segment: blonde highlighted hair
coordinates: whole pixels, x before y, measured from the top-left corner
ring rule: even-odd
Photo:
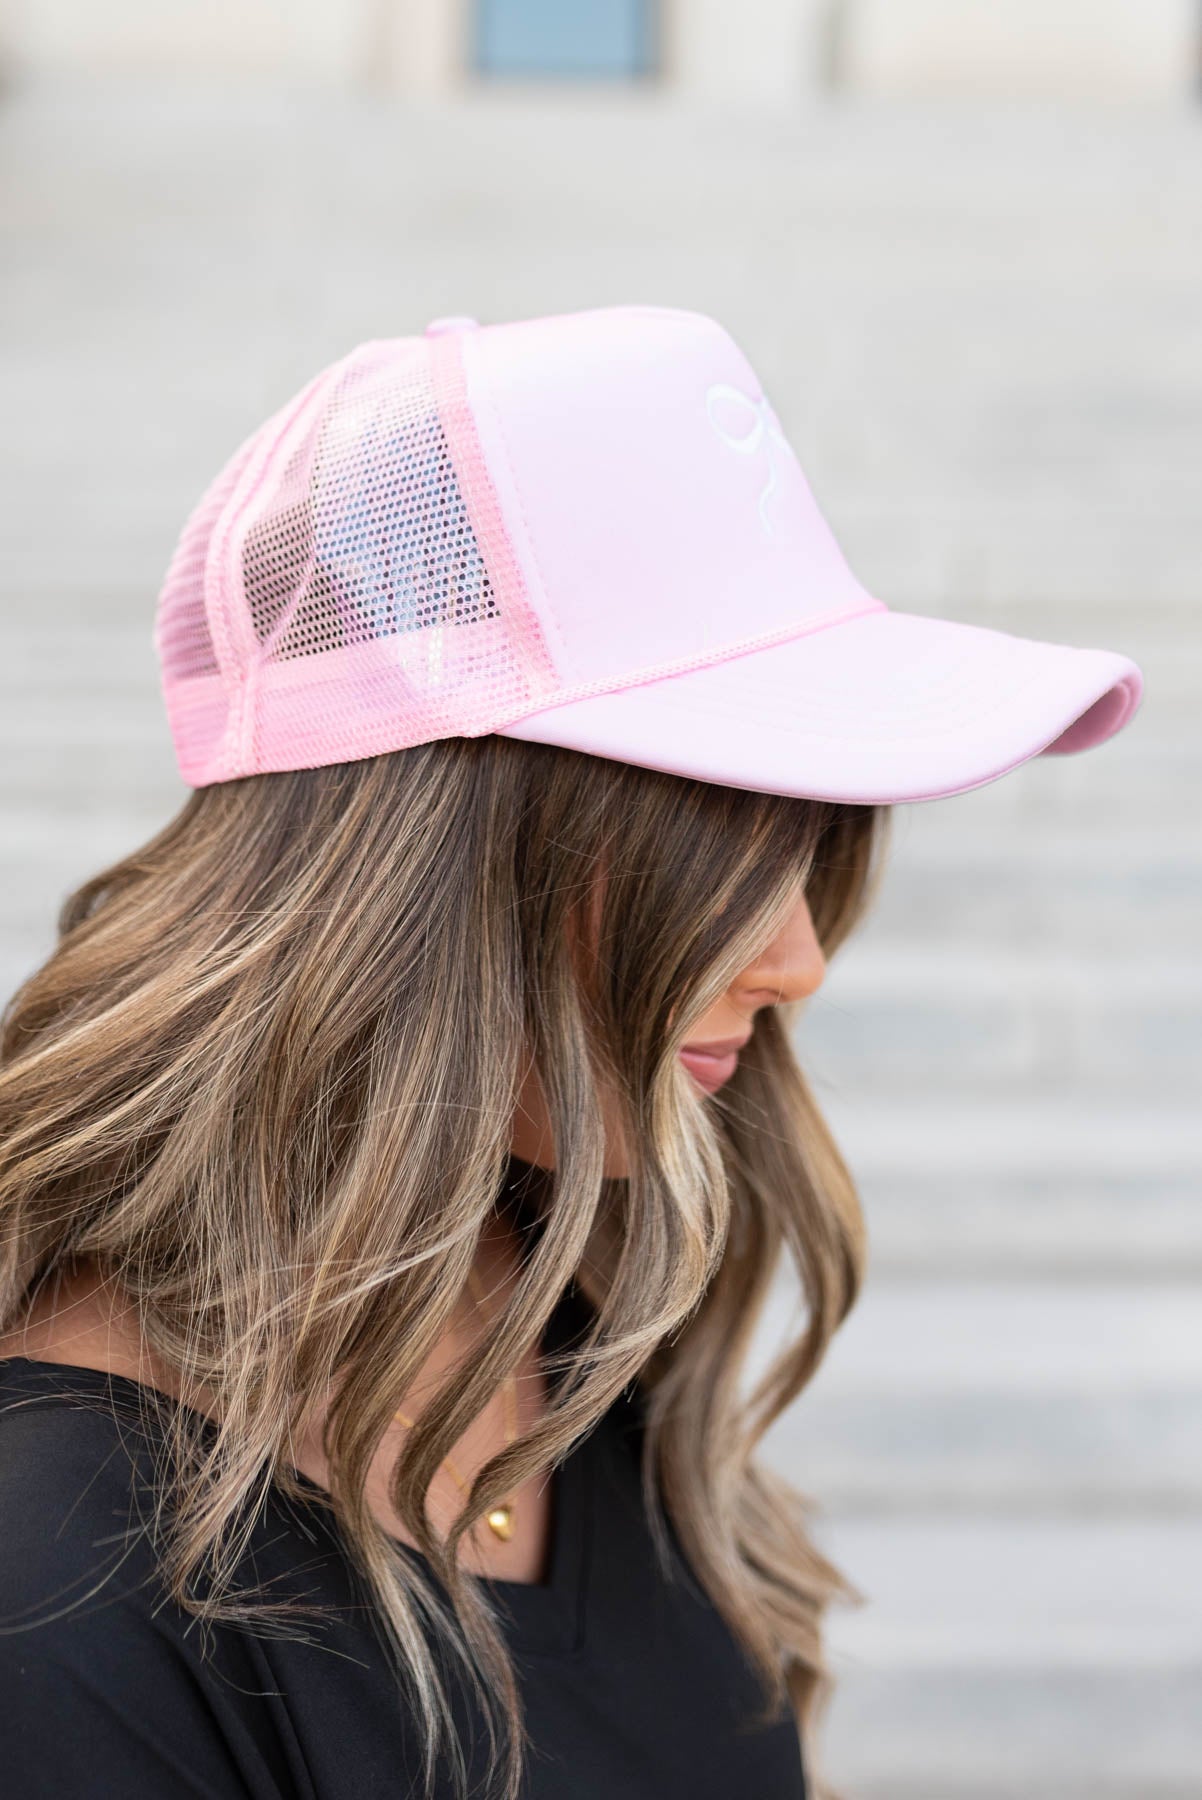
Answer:
[[[290,1445],[326,1398],[331,1514],[377,1604],[426,1745],[429,1780],[444,1753],[462,1789],[464,1774],[428,1633],[455,1648],[485,1708],[497,1793],[516,1800],[524,1746],[519,1690],[488,1595],[457,1560],[462,1534],[522,1479],[559,1461],[632,1381],[645,1395],[644,1495],[658,1543],[669,1516],[694,1572],[762,1675],[767,1709],[794,1706],[817,1797],[813,1729],[829,1688],[821,1630],[831,1600],[861,1597],[810,1540],[804,1499],[755,1461],[759,1438],[812,1377],[862,1278],[864,1224],[852,1179],[792,1054],[787,1008],[762,1010],[734,1080],[707,1101],[680,1069],[676,1049],[805,892],[828,959],[862,916],[876,885],[879,809],[748,793],[509,739],[449,739],[354,763],[242,779],[196,791],[160,835],[81,887],[62,907],[58,947],[8,1005],[0,1041],[0,1332],[18,1326],[38,1291],[87,1258],[128,1302],[146,1347],[187,1395],[207,1394],[217,1429],[199,1433],[179,1408],[162,1474],[157,1536],[163,1576],[174,1599],[206,1620],[268,1621],[271,1598],[239,1589],[235,1572],[266,1494],[293,1482]],[[547,1101],[556,1150],[543,1222],[485,1355],[454,1372],[407,1439],[392,1476],[394,1508],[447,1590],[449,1606],[369,1513],[365,1478],[397,1404],[451,1320],[503,1178],[518,1087],[531,1058]],[[543,1328],[571,1278],[589,1300],[590,1329],[562,1362],[541,1424],[486,1464],[444,1542],[430,1530],[423,1502],[434,1472]],[[797,1337],[749,1393],[740,1381],[750,1337],[783,1255],[795,1266],[805,1304]],[[630,1171],[620,1182],[605,1177],[601,1090],[617,1096]]]

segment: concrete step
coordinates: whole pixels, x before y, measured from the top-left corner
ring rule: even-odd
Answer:
[[[1202,1381],[1186,1391],[1090,1392],[1009,1395],[920,1391],[879,1395],[840,1392],[819,1376],[816,1385],[769,1431],[764,1454],[836,1517],[924,1516],[932,1509],[971,1516],[989,1508],[1009,1516],[1198,1518],[1202,1507],[1202,1470],[1198,1426],[1202,1402]]]
[[[1182,1800],[1195,1793],[1202,1760],[1202,1711],[1196,1703],[1202,1676],[1202,1537],[1193,1521],[975,1518],[934,1513],[926,1518],[821,1519],[813,1526],[822,1546],[868,1598],[865,1606],[832,1612],[828,1635],[837,1688],[824,1739],[829,1772],[850,1795],[867,1800],[1017,1800],[1040,1795],[1056,1800]]]
[[[859,1178],[877,1180],[894,1172],[905,1175],[924,1169],[933,1179],[962,1181],[967,1190],[975,1179],[1013,1184],[1062,1178],[1084,1169],[1124,1177],[1143,1170],[1152,1181],[1196,1166],[1202,1131],[1196,1108],[1160,1107],[1145,1099],[1128,1109],[1100,1108],[1086,1100],[1029,1095],[1020,1103],[988,1093],[960,1099],[954,1110],[944,1108],[936,1095],[924,1107],[908,1096],[897,1102],[881,1091],[818,1082],[818,1097]]]
[[[868,1224],[871,1280],[995,1276],[1068,1283],[1126,1277],[1170,1282],[1202,1278],[1202,1181],[1191,1142],[1176,1160],[1151,1170],[1132,1166],[1100,1170],[1090,1141],[1083,1137],[1073,1148],[1074,1161],[1067,1168],[1026,1175],[1008,1172],[884,1168],[852,1150],[852,1158]],[[959,1123],[953,1110],[944,1123],[943,1131],[954,1133]]]
[[[920,944],[881,934],[870,944],[862,942],[835,960],[823,986],[807,1005],[798,1040],[805,1067],[837,1083],[863,1082],[911,1091],[977,1089],[985,1082],[1012,1091],[1038,1086],[1079,1089],[1088,1096],[1118,1085],[1159,1095],[1193,1097],[1202,1085],[1202,962],[1191,964],[1157,950],[1134,959],[1001,946],[984,939],[974,946]]]
[[[1202,1283],[1123,1280],[1064,1283],[964,1277],[953,1284],[939,1279],[871,1282],[830,1346],[820,1379],[827,1394],[871,1398],[888,1404],[908,1394],[963,1396],[1139,1395],[1146,1392],[1192,1394],[1202,1386]],[[783,1277],[773,1294],[759,1333],[755,1365],[795,1326],[802,1307]],[[1202,1462],[1202,1436],[1196,1452]]]
[[[1105,1518],[1197,1518],[1202,1502],[1202,1440],[1196,1427],[1202,1405],[1202,1281],[959,1279],[953,1282],[918,1275],[900,1281],[870,1275],[865,1290],[834,1340],[814,1383],[766,1434],[765,1455],[825,1508],[841,1519],[928,1514]],[[759,1377],[774,1350],[794,1336],[804,1312],[790,1281],[782,1278],[757,1333],[748,1380]]]
[[[1196,961],[1202,888],[1202,851],[1186,819],[1149,819],[1134,793],[1126,816],[1094,829],[1079,828],[1068,809],[1059,817],[1030,817],[991,825],[993,808],[983,804],[978,822],[969,803],[986,800],[987,789],[932,804],[894,809],[897,845],[887,864],[881,893],[857,940],[841,954],[848,963],[877,933],[914,949],[959,943],[986,946],[1031,950],[1063,947],[1118,963],[1140,958],[1149,946]],[[939,806],[959,810],[940,820],[935,816]],[[1021,779],[1022,769],[996,785]],[[1165,810],[1181,813],[1180,801]]]
[[[1202,1262],[1202,1126],[1195,1101],[1163,1105],[1145,1097],[1127,1102],[1032,1092],[913,1096],[816,1079],[814,1092],[857,1183],[866,1213],[872,1262],[883,1274],[1020,1275],[1070,1281],[1110,1276],[1196,1278]]]

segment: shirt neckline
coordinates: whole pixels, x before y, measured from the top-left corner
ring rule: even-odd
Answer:
[[[514,1646],[532,1654],[572,1654],[584,1648],[594,1526],[592,1459],[597,1432],[605,1427],[600,1420],[586,1436],[577,1440],[551,1475],[552,1503],[546,1581],[528,1582],[509,1578],[484,1576],[476,1577],[503,1619],[507,1637]],[[561,1349],[582,1317],[582,1304],[573,1284],[569,1284],[554,1307],[543,1338],[544,1349]],[[427,1557],[414,1546],[393,1536],[390,1541],[446,1594]],[[313,1497],[309,1503],[328,1514],[324,1489],[310,1478],[294,1470],[297,1487]]]
[[[587,1468],[598,1426],[576,1442],[551,1475],[553,1494],[546,1581],[536,1583],[484,1575],[477,1578],[495,1607],[510,1645],[521,1654],[573,1654],[584,1648],[593,1532],[593,1481]],[[211,1419],[150,1383],[125,1375],[84,1366],[17,1356],[0,1358],[0,1381],[6,1369],[17,1375],[21,1368],[53,1383],[26,1397],[68,1400],[86,1395],[113,1400],[114,1390],[132,1397],[149,1394],[159,1403],[194,1415],[206,1430],[216,1429]],[[299,1504],[319,1517],[328,1532],[333,1527],[326,1490],[299,1470],[292,1470],[296,1499],[284,1504]],[[556,1304],[543,1343],[558,1348],[566,1331],[570,1333],[578,1302],[571,1284]],[[446,1593],[426,1557],[402,1539],[390,1539],[404,1557],[417,1563],[442,1594]]]
[[[585,1642],[594,1527],[593,1480],[589,1465],[604,1421],[598,1422],[552,1472],[552,1512],[546,1581],[534,1583],[499,1577],[477,1577],[500,1616],[510,1646],[522,1654],[563,1656],[581,1651]],[[210,1430],[213,1423],[184,1402],[136,1378],[70,1364],[51,1363],[17,1356],[0,1359],[0,1372],[14,1364],[65,1378],[73,1386],[79,1377],[109,1396],[115,1384],[134,1394],[150,1392],[164,1403],[194,1415]],[[540,1202],[547,1171],[510,1154],[501,1190],[517,1222],[536,1239],[545,1223]],[[561,1349],[583,1322],[588,1306],[572,1281],[568,1283],[551,1313],[543,1339],[544,1348]],[[328,1497],[320,1485],[295,1469],[292,1474],[301,1503],[330,1523]],[[393,1536],[391,1540],[403,1555],[419,1564],[429,1580],[442,1589],[427,1558],[414,1547]],[[59,1397],[71,1397],[60,1380]]]

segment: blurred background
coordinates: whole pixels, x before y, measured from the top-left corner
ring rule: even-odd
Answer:
[[[801,1030],[805,1062],[860,1184],[871,1230],[869,1281],[814,1387],[772,1434],[769,1453],[816,1499],[819,1539],[869,1598],[830,1622],[839,1687],[826,1730],[827,1763],[852,1800],[1194,1800],[1202,1790],[1202,1213],[1199,1130],[1202,850],[1198,829],[1202,420],[1202,7],[1191,0],[376,0],[0,0],[0,199],[3,251],[0,441],[4,520],[0,624],[1,980],[5,995],[51,946],[54,910],[68,888],[157,829],[183,798],[159,701],[151,629],[156,591],[183,516],[238,441],[318,368],[364,338],[417,332],[440,313],[499,320],[628,300],[683,305],[718,315],[752,358],[857,574],[891,605],[1135,656],[1148,682],[1142,713],[1115,741],[1082,757],[1043,758],[970,795],[897,809],[887,885],[872,922],[836,961]],[[764,1347],[792,1304],[782,1290]]]

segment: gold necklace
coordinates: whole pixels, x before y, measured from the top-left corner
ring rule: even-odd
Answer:
[[[488,1527],[499,1540],[508,1541],[513,1538],[515,1527],[515,1509],[513,1501],[509,1500],[489,1510],[485,1517]],[[505,1443],[507,1447],[516,1438],[516,1378],[511,1372],[502,1384],[502,1395],[505,1418]],[[445,1465],[464,1493],[469,1493],[471,1484],[460,1473],[449,1455],[443,1459]],[[478,1306],[482,1297],[474,1266],[468,1272],[468,1282]],[[407,1415],[399,1411],[394,1415],[396,1420],[411,1429],[415,1422]]]

